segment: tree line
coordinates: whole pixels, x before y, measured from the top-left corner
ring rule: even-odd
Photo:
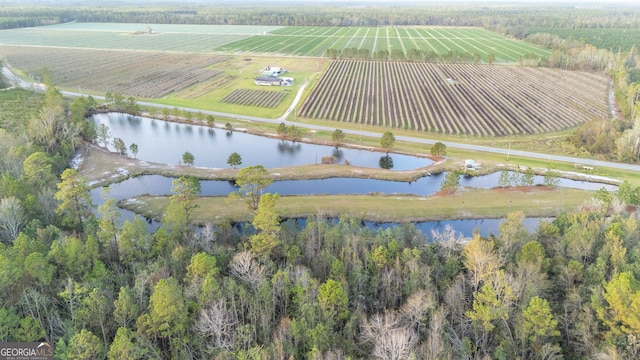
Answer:
[[[406,53],[400,49],[394,49],[390,52],[387,50],[379,50],[372,53],[369,49],[346,48],[342,49],[329,48],[325,52],[324,56],[331,59],[349,59],[368,60],[391,61],[435,62],[466,63],[479,64],[481,60],[481,56],[479,53],[461,52],[450,51],[445,53],[438,53],[431,51],[425,51],[414,48],[409,48]],[[521,62],[525,59],[534,59],[537,66],[540,62],[540,57],[533,54],[529,54],[524,56]],[[495,55],[490,53],[486,57],[486,63],[493,64],[495,60]]]
[[[367,27],[419,25],[434,26],[474,26],[495,29],[507,29],[515,35],[526,33],[527,27],[568,28],[596,29],[601,28],[640,28],[638,10],[630,7],[616,6],[593,8],[556,5],[494,5],[464,6],[460,5],[428,6],[409,4],[397,4],[385,7],[347,7],[340,5],[285,5],[271,4],[267,9],[263,6],[230,6],[189,4],[189,6],[157,5],[144,7],[145,11],[131,5],[115,5],[109,2],[109,6],[49,6],[6,6],[0,9],[0,29],[44,25],[72,21],[159,24],[196,24],[286,26],[363,26]]]

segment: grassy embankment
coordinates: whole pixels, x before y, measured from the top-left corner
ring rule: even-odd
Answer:
[[[521,210],[529,217],[552,217],[567,209],[575,209],[591,197],[593,192],[566,188],[551,189],[543,187],[535,187],[529,190],[504,190],[462,189],[453,194],[424,197],[403,195],[339,195],[281,196],[275,207],[282,218],[304,218],[309,216],[322,214],[328,217],[347,215],[366,220],[380,222],[406,222],[453,219],[492,218],[500,218],[513,211]],[[252,213],[243,200],[227,201],[226,197],[200,197],[196,202],[197,206],[193,216],[193,221],[198,224],[217,223],[228,220],[232,222],[252,220]],[[119,204],[122,206],[150,218],[161,219],[163,212],[169,201],[169,197],[139,196]]]

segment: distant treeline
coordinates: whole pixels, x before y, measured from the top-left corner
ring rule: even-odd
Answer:
[[[366,6],[350,7],[342,4],[317,6],[277,5],[267,6],[204,6],[192,5],[188,7],[160,6],[146,7],[142,12],[140,7],[122,6],[98,7],[0,7],[0,29],[14,28],[59,23],[75,20],[85,22],[111,22],[193,24],[304,26],[372,26],[405,25],[455,26],[475,26],[503,30],[508,29],[513,33],[526,32],[526,27],[557,28],[640,28],[640,10],[636,8],[577,8],[570,6],[542,6],[530,7],[525,5],[459,6],[432,6],[416,5]]]
[[[624,29],[624,30],[608,28],[583,28],[573,29],[551,28],[530,28],[527,35],[542,34],[550,34],[558,36],[559,38],[570,39],[579,43],[578,45],[590,44],[601,49],[607,49],[616,52],[620,50],[625,51],[629,50],[633,46],[640,48],[640,29]]]

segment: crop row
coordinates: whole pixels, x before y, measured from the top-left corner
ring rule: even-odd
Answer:
[[[532,54],[542,57],[550,55],[547,50],[525,43],[506,38],[483,29],[475,28],[386,27],[369,28],[365,27],[341,28],[315,27],[285,27],[261,36],[255,36],[220,46],[216,50],[229,52],[290,54],[304,56],[324,56],[328,49],[342,50],[348,48],[368,50],[372,54],[378,51],[399,51],[406,55],[411,48],[438,54],[455,53],[476,53],[485,61],[490,53],[496,61],[509,62],[517,62],[523,55]]]
[[[222,99],[222,103],[229,103],[250,106],[273,108],[277,107],[279,103],[283,100],[286,95],[286,93],[279,91],[258,90],[236,89]]]
[[[146,26],[138,24],[104,24],[77,23],[21,29],[3,30],[0,45],[16,45],[96,49],[138,50],[207,53],[219,52],[274,54],[323,57],[329,49],[341,50],[351,48],[367,50],[372,54],[378,51],[400,51],[406,55],[411,48],[443,55],[450,52],[478,54],[485,62],[490,53],[497,62],[517,62],[523,55],[532,54],[542,57],[549,56],[549,51],[533,45],[507,38],[481,28],[431,27],[252,27],[246,29],[236,26],[220,26],[192,25],[188,26],[168,25],[153,25],[152,32],[148,34]]]
[[[462,134],[486,136],[497,136],[551,132],[577,126],[593,118],[603,118],[608,116],[606,97],[608,83],[606,78],[596,75],[560,70],[527,67],[460,64],[413,63],[340,60],[332,62],[328,70],[320,79],[298,112],[299,117],[338,121],[452,134]]]
[[[144,50],[155,51],[165,51],[207,53],[213,52],[214,48],[224,44],[235,42],[251,36],[243,34],[176,33],[139,34],[123,33],[108,31],[57,30],[51,30],[45,27],[38,28],[3,30],[0,44],[75,48],[96,49]]]
[[[203,34],[222,35],[226,34],[243,35],[251,35],[278,30],[281,26],[262,26],[240,25],[221,25],[187,24],[156,24],[128,23],[77,22],[68,22],[60,24],[40,27],[36,29],[43,29],[49,31],[70,31],[114,32],[118,33],[147,32],[149,26],[155,34],[174,33],[197,34]]]
[[[226,60],[224,56],[132,51],[116,51],[73,49],[51,49],[39,47],[24,47],[0,46],[0,53],[11,63],[18,64],[21,69],[37,78],[45,66],[51,73],[54,81],[60,87],[82,88],[105,92],[109,91],[142,98],[157,98],[220,75],[223,71],[207,69],[211,65]]]

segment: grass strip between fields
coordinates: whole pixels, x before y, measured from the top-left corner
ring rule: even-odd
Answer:
[[[523,211],[527,217],[553,217],[565,211],[575,209],[593,196],[593,191],[565,188],[551,188],[538,186],[530,188],[487,189],[462,188],[453,194],[424,197],[405,195],[323,195],[281,196],[277,203],[276,208],[281,218],[305,218],[309,216],[321,214],[327,217],[346,215],[369,221],[380,222],[406,222],[431,221],[452,219],[501,218],[516,210]],[[193,224],[214,224],[226,221],[234,222],[251,221],[253,215],[243,200],[228,201],[226,197],[199,197],[196,201],[197,206],[193,215]],[[169,196],[154,196],[142,195],[120,202],[120,206],[149,218],[159,220],[169,202]]]

